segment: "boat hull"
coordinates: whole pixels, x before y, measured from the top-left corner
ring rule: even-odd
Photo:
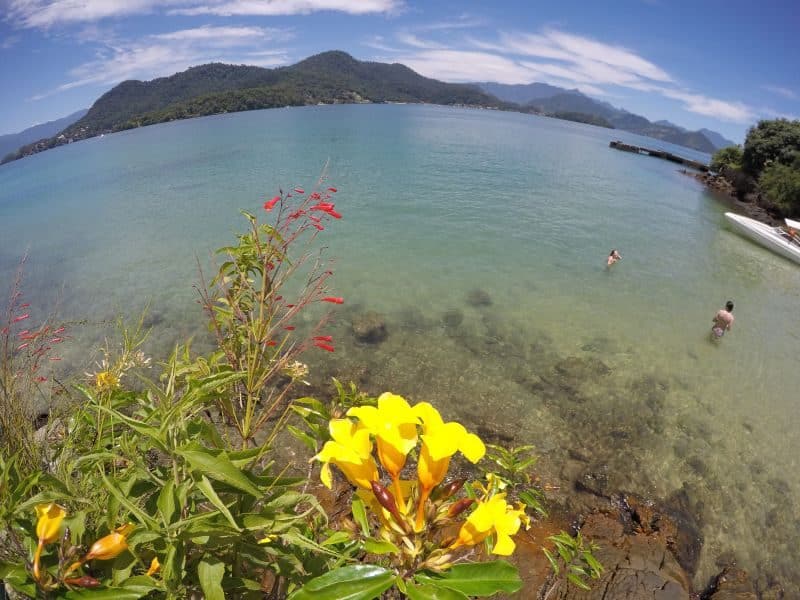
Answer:
[[[791,243],[783,238],[776,230],[777,228],[772,227],[755,220],[732,213],[725,213],[726,220],[736,232],[766,248],[800,265],[800,246]]]

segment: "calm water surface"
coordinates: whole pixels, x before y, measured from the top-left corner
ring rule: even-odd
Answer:
[[[29,248],[25,293],[37,313],[57,307],[63,318],[85,321],[64,357],[86,369],[94,359],[79,351],[114,334],[104,323],[120,313],[134,316],[149,304],[153,351],[161,352],[202,327],[194,289],[197,260],[205,266],[212,249],[229,243],[244,223],[237,210],[255,210],[279,188],[311,187],[329,158],[329,182],[339,187],[337,206],[346,217],[327,230],[323,239],[336,259],[335,289],[348,299],[332,329],[338,340],[335,356],[308,356],[319,382],[336,373],[374,393],[389,389],[415,400],[428,399],[473,427],[539,448],[544,479],[567,482],[587,472],[607,472],[610,490],[630,490],[656,499],[681,498],[700,519],[705,539],[695,583],[704,585],[721,557],[734,557],[765,584],[777,577],[795,594],[800,594],[793,561],[799,535],[798,487],[800,358],[800,268],[736,236],[724,227],[724,208],[670,163],[608,149],[609,139],[670,147],[626,133],[519,114],[422,106],[337,106],[251,112],[178,122],[88,140],[0,167],[0,278],[8,282],[22,253]],[[349,327],[352,317],[370,309],[385,315],[390,337],[376,348],[356,344]],[[706,337],[714,312],[730,297],[736,302],[734,330],[717,346]],[[610,248],[618,247],[624,259],[609,272],[603,267]],[[492,303],[475,306],[468,300],[479,289]],[[672,147],[680,154],[708,158]]]

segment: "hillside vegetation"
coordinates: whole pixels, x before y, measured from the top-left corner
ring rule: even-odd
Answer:
[[[435,104],[504,107],[510,106],[471,85],[446,83],[424,77],[402,65],[359,61],[339,50],[315,55],[292,66],[273,69],[242,65],[210,64],[194,67],[171,76],[150,81],[124,81],[99,98],[84,117],[62,131],[60,135],[25,146],[5,158],[5,162],[60,145],[106,133],[162,122],[198,116],[277,107],[340,103],[422,102]]]

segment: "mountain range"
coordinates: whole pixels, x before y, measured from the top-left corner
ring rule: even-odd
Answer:
[[[17,133],[0,135],[0,157],[14,151],[23,146],[44,138],[48,138],[54,136],[70,125],[74,123],[85,115],[89,109],[82,109],[65,117],[55,120],[33,126]]]
[[[83,116],[53,132],[49,130],[4,158],[3,163],[64,144],[107,133],[174,120],[230,112],[289,106],[344,103],[373,103],[398,102],[458,105],[537,113],[631,131],[711,153],[718,147],[703,132],[689,132],[666,122],[653,123],[642,117],[593,99],[576,90],[569,90],[541,83],[512,86],[494,83],[454,84],[423,77],[404,65],[359,61],[343,51],[329,51],[308,58],[292,66],[270,69],[252,66],[213,63],[193,67],[171,76],[144,82],[136,80],[124,81],[101,96]]]
[[[540,83],[534,83],[526,85],[507,85],[495,83],[476,83],[480,88],[502,100],[516,103],[528,109],[555,116],[568,113],[586,115],[601,119],[611,127],[658,139],[711,154],[720,148],[735,145],[732,141],[726,139],[719,133],[706,129],[691,131],[665,120],[652,122],[644,117],[613,106],[607,102],[602,102],[585,95],[577,90],[570,90]]]

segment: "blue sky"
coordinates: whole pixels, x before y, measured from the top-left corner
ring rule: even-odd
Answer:
[[[193,65],[214,61],[270,67],[289,65],[324,50],[341,49],[361,60],[404,63],[421,74],[446,81],[544,82],[581,91],[654,120],[663,118],[690,129],[707,127],[740,142],[750,126],[762,118],[800,118],[800,8],[796,0],[732,1],[711,0],[503,1],[339,0],[0,0],[0,133],[15,132],[90,106],[100,95],[124,79],[148,79],[169,75]]]

